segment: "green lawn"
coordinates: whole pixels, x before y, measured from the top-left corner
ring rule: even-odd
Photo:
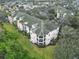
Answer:
[[[31,43],[30,42],[28,38],[26,37],[28,36],[24,36],[21,32],[17,32],[19,31],[12,25],[7,23],[3,23],[3,26],[5,30],[9,32],[16,33],[18,37],[18,39],[16,39],[18,42],[23,48],[23,49],[28,51],[29,55],[30,56],[35,58],[36,59],[54,59],[54,51],[56,46],[51,46],[44,48],[39,48],[35,45]]]

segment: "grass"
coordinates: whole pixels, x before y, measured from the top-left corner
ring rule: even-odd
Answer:
[[[31,43],[27,36],[26,36],[19,32],[18,31],[14,26],[8,23],[3,23],[4,30],[5,28],[6,30],[6,31],[14,33],[14,32],[19,36],[18,39],[16,39],[18,42],[23,48],[23,49],[28,51],[29,55],[30,56],[35,58],[36,59],[54,59],[54,51],[56,46],[51,46],[44,48],[40,48],[35,45]]]

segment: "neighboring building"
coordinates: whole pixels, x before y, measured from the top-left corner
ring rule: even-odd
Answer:
[[[68,16],[73,16],[74,14],[72,11],[68,10],[65,8],[61,6],[57,6],[56,8],[58,8],[56,10],[57,14],[57,18],[60,18],[62,15],[64,19],[64,16],[66,18]]]

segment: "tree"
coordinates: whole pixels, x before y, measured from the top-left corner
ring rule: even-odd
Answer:
[[[3,55],[5,59],[33,59],[30,55],[29,57],[28,51],[23,49],[23,47],[19,44],[17,40],[19,37],[18,33],[15,31],[11,32],[7,31],[3,26],[4,32],[0,32],[0,55]]]
[[[79,35],[78,37],[79,34],[78,29],[75,29],[71,27],[67,26],[65,26],[65,28],[64,26],[62,30],[63,34],[63,38],[60,39],[58,44],[58,48],[57,46],[55,53],[56,54],[55,57],[57,59],[73,59],[75,56],[78,57],[79,53],[78,54],[79,50],[78,52],[79,46],[78,47],[79,43]]]

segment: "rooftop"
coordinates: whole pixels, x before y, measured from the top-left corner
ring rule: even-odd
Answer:
[[[43,29],[43,33],[46,34],[51,31],[57,28],[58,27],[58,23],[57,23],[53,20],[54,21],[44,20],[40,19],[33,16],[31,16],[25,13],[18,12],[17,14],[17,18],[18,17],[24,20],[20,21],[21,23],[28,22],[28,26],[29,26],[31,30],[32,26],[35,26],[37,28],[34,28],[34,30],[38,35]],[[42,25],[42,23],[43,23],[43,24]]]

